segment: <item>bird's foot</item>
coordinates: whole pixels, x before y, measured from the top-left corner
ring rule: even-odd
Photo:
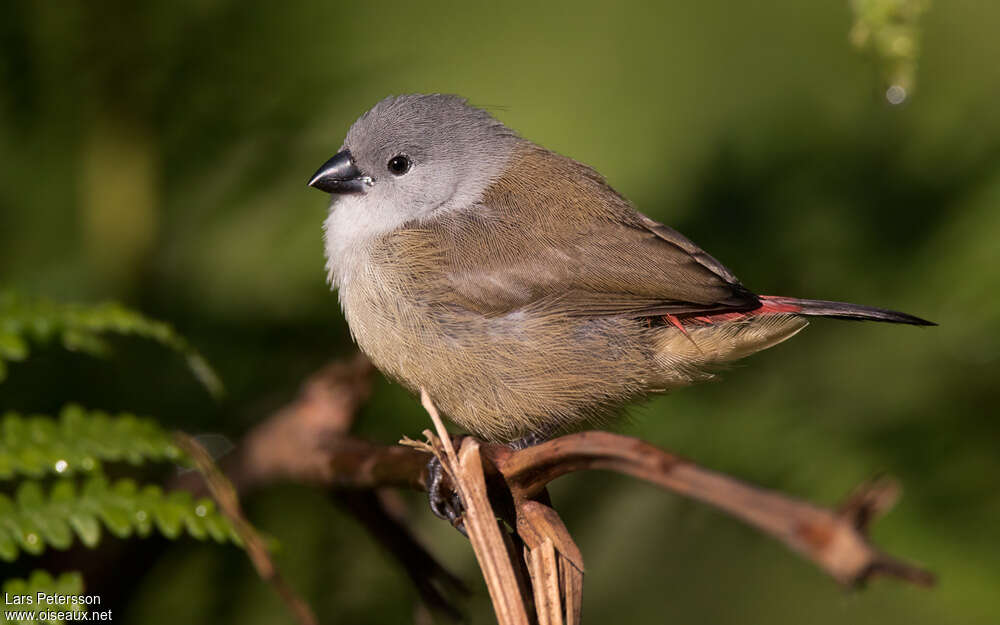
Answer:
[[[466,536],[467,534],[464,525],[465,508],[459,494],[454,490],[454,486],[445,480],[446,474],[441,461],[434,455],[427,463],[428,479],[427,485],[429,504],[432,512],[438,517],[447,521]],[[515,451],[519,451],[540,444],[549,438],[542,433],[534,432],[507,444]]]
[[[511,449],[518,451],[537,445],[548,440],[548,437],[544,434],[537,432],[532,432],[521,438],[513,441],[508,444]]]
[[[446,474],[440,460],[435,456],[429,460],[427,465],[428,477],[428,497],[431,510],[437,517],[448,521],[454,527],[467,536],[463,521],[465,509],[459,494],[452,488],[445,487],[444,479]]]

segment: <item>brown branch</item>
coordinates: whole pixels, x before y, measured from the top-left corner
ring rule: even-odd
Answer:
[[[550,480],[578,470],[607,470],[626,474],[714,506],[773,536],[810,559],[842,584],[858,584],[875,574],[885,574],[923,585],[932,584],[934,579],[930,573],[896,560],[873,546],[868,540],[867,529],[871,517],[885,512],[885,503],[873,507],[870,502],[884,497],[885,484],[861,487],[852,500],[866,504],[847,506],[835,511],[820,507],[713,472],[637,439],[605,432],[584,432],[567,436],[516,452],[504,446],[483,444],[482,454],[500,475],[515,499],[531,500]],[[358,489],[391,486],[425,489],[427,453],[404,446],[380,446],[346,437],[329,447],[328,472],[309,481],[338,488]]]
[[[842,584],[859,584],[874,574],[885,574],[923,585],[933,585],[934,577],[928,572],[893,558],[872,546],[867,537],[868,524],[872,518],[886,511],[894,499],[894,490],[883,481],[860,487],[845,506],[836,512],[772,491],[749,485],[730,477],[710,471],[640,440],[606,432],[581,432],[515,452],[504,446],[494,445],[484,448],[484,455],[492,461],[503,476],[515,500],[530,500],[553,479],[571,472],[589,469],[609,470],[632,476],[714,506],[773,536],[813,561]]]
[[[625,474],[714,506],[772,536],[809,559],[841,583],[858,584],[879,573],[923,585],[934,583],[932,574],[883,553],[871,544],[866,533],[870,522],[890,508],[899,492],[897,486],[884,480],[861,486],[838,511],[820,507],[716,473],[637,439],[604,432],[583,432],[563,437],[516,452],[503,445],[480,443],[478,449],[493,511],[517,529],[526,552],[529,571],[546,580],[544,589],[534,588],[535,599],[551,623],[555,616],[551,565],[554,552],[566,623],[578,623],[583,564],[578,549],[546,499],[545,486],[556,477],[580,470],[607,470]],[[355,412],[368,396],[371,365],[362,358],[328,367],[307,381],[299,398],[252,431],[222,466],[242,494],[277,481],[306,482],[331,489],[400,561],[415,582],[422,574],[457,593],[456,579],[441,568],[387,509],[381,497],[355,497],[344,493],[393,487],[426,490],[428,450],[405,445],[381,446],[349,435]],[[443,595],[426,592],[427,584],[416,584],[427,604],[438,607]],[[180,479],[181,485],[196,491],[205,487],[189,475]],[[463,449],[466,441],[454,436],[456,448]]]
[[[935,579],[930,573],[897,560],[875,548],[867,538],[867,528],[873,518],[887,511],[892,498],[885,481],[859,487],[848,504],[836,511],[824,508],[711,471],[640,440],[606,432],[584,432],[566,436],[516,452],[504,445],[482,444],[482,454],[492,467],[486,473],[499,474],[515,500],[532,500],[555,478],[579,470],[608,470],[628,475],[714,506],[773,536],[813,561],[838,581],[847,584],[861,583],[874,574],[885,574],[923,585],[931,585]],[[368,488],[374,484],[372,476],[377,475],[388,484],[423,488],[426,453],[407,447],[373,447],[368,455],[334,459],[331,484],[352,488]]]
[[[312,375],[304,384],[297,398],[250,431],[240,443],[237,454],[230,457],[223,466],[227,474],[242,493],[271,483],[284,481],[326,484],[330,479],[330,445],[337,445],[351,429],[359,407],[370,397],[372,365],[364,356],[359,354],[350,360],[333,362]]]
[[[265,486],[280,482],[306,483],[336,489],[331,498],[360,522],[400,565],[414,583],[424,604],[454,621],[460,619],[454,599],[468,594],[468,590],[457,577],[445,569],[416,538],[387,503],[385,495],[362,492],[391,487],[425,490],[427,456],[402,446],[380,446],[349,435],[358,410],[370,394],[372,366],[362,354],[348,360],[331,363],[310,377],[304,384],[297,398],[250,431],[230,454],[219,462],[222,471],[234,486],[237,497],[244,497]],[[208,494],[209,486],[198,472],[187,472],[177,477],[169,487],[186,489],[197,495]]]

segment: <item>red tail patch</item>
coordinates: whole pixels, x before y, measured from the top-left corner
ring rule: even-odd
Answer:
[[[748,311],[719,313],[706,315],[696,315],[688,316],[666,315],[662,318],[667,322],[685,333],[684,324],[711,324],[738,320],[761,315],[782,314],[792,314],[801,312],[802,306],[793,303],[787,298],[782,298],[771,296],[759,296],[761,307]]]
[[[794,300],[790,301],[789,298],[784,298],[772,296],[758,296],[762,303],[761,309],[756,309],[765,314],[768,313],[776,314],[781,313],[796,313],[802,311],[802,306],[793,302]]]

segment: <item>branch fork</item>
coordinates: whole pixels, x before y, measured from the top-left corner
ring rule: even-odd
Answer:
[[[515,509],[512,519],[510,507],[498,512],[492,503],[486,468],[494,463],[483,458],[479,441],[471,437],[463,437],[457,454],[435,406],[426,391],[421,392],[421,403],[433,421],[438,435],[425,430],[428,446],[441,463],[463,504],[462,529],[469,538],[483,574],[500,625],[546,625],[579,624],[581,611],[583,566],[582,555],[555,510],[538,501],[519,496],[513,498]],[[498,520],[498,516],[507,520],[517,533],[510,534]],[[543,489],[535,495],[547,497]],[[493,445],[494,452],[503,450]]]
[[[279,481],[305,482],[328,488],[401,563],[427,605],[457,620],[460,613],[449,598],[466,594],[463,586],[416,540],[387,500],[392,488],[427,490],[427,463],[432,454],[441,461],[448,482],[462,500],[466,512],[461,520],[482,570],[500,624],[579,624],[584,567],[582,554],[548,499],[547,484],[560,476],[580,470],[606,470],[625,474],[715,507],[786,544],[843,585],[858,587],[879,574],[927,587],[935,583],[932,573],[884,553],[871,543],[867,531],[874,520],[888,511],[900,495],[898,484],[883,478],[859,486],[838,509],[824,508],[705,469],[688,460],[631,437],[600,431],[574,433],[517,451],[505,445],[481,442],[470,436],[450,438],[430,397],[423,393],[422,400],[435,425],[435,433],[425,429],[426,443],[405,439],[398,445],[379,445],[351,435],[350,425],[369,392],[370,363],[361,357],[325,368],[307,382],[299,398],[248,433],[236,451],[221,466],[242,497],[263,485]],[[207,490],[195,473],[185,475],[174,485],[202,493]]]

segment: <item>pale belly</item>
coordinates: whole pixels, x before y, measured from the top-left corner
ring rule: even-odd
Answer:
[[[381,292],[349,286],[340,293],[346,317],[358,346],[379,369],[414,392],[425,388],[441,412],[473,433],[492,440],[510,441],[532,433],[548,435],[609,417],[625,403],[658,387],[662,366],[656,362],[649,330],[635,320],[606,318],[589,320],[558,315],[532,316],[519,312],[497,317],[487,317],[461,309],[423,304],[412,294]]]

